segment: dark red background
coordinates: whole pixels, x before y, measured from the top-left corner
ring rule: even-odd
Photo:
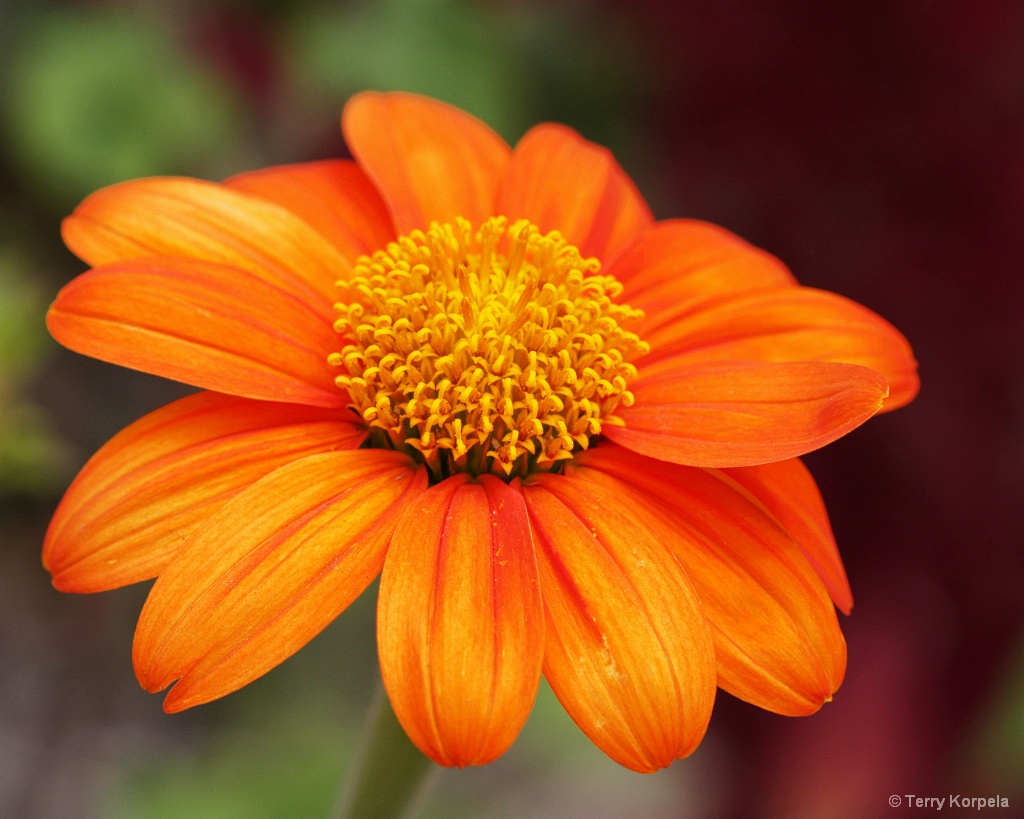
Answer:
[[[856,609],[844,625],[851,651],[847,683],[810,725],[790,723],[720,701],[716,718],[726,722],[751,776],[738,778],[734,816],[891,816],[885,794],[1007,793],[1012,784],[978,763],[964,763],[964,750],[1010,662],[1021,652],[1024,560],[1024,191],[1024,4],[992,2],[782,2],[672,3],[636,3],[633,21],[650,47],[660,82],[649,107],[659,138],[659,160],[671,211],[722,223],[787,261],[803,283],[841,292],[880,312],[909,336],[920,363],[923,388],[915,403],[809,458],[827,500],[854,590]]]

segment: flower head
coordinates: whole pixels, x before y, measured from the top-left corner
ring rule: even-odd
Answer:
[[[137,180],[98,191],[64,222],[65,241],[92,269],[62,289],[47,318],[52,335],[75,351],[203,388],[127,427],[92,458],[66,493],[47,534],[43,560],[60,590],[92,592],[157,577],[135,632],[136,675],[149,691],[171,687],[164,709],[174,712],[233,692],[289,657],[335,618],[380,574],[378,641],[382,676],[397,717],[422,752],[444,765],[486,764],[510,746],[530,711],[542,672],[575,722],[610,757],[634,770],[653,771],[694,750],[706,730],[717,687],[784,715],[812,713],[839,688],[845,669],[845,647],[832,603],[848,612],[853,601],[819,493],[798,457],[845,434],[875,414],[909,402],[917,390],[916,365],[904,337],[876,314],[839,296],[799,286],[783,264],[716,226],[687,220],[657,221],[611,154],[561,125],[537,125],[512,149],[471,115],[414,95],[366,93],[348,102],[342,124],[355,159],[276,167],[215,183],[175,178]]]

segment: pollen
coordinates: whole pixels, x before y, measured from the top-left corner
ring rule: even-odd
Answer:
[[[370,428],[369,445],[405,450],[424,463],[437,481],[457,472],[491,473],[508,479],[538,471],[557,471],[575,453],[586,449],[606,424],[623,424],[615,411],[634,402],[627,383],[637,375],[633,360],[650,348],[626,327],[643,313],[615,301],[623,287],[614,277],[600,274],[600,261],[584,257],[557,232],[543,234],[534,224],[497,216],[476,228],[463,218],[411,232],[371,255],[359,258],[350,277],[337,283],[339,298],[334,328],[341,338],[341,350],[330,355],[329,363],[341,370],[335,381]]]

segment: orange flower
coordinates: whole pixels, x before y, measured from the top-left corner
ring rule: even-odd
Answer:
[[[799,286],[781,263],[720,228],[689,220],[657,221],[612,155],[563,126],[537,125],[512,149],[475,118],[439,102],[411,95],[366,93],[348,102],[342,124],[356,161],[327,161],[255,171],[218,184],[182,178],[145,179],[112,186],[89,197],[63,225],[66,243],[93,268],[62,289],[47,318],[51,333],[71,350],[203,388],[129,426],[94,455],[65,495],[47,535],[43,557],[58,589],[89,593],[157,577],[138,624],[132,659],[143,687],[156,692],[176,681],[163,706],[170,713],[226,695],[262,675],[299,649],[344,610],[380,574],[378,640],[382,676],[395,713],[418,748],[442,765],[484,764],[509,748],[531,709],[542,672],[575,722],[609,757],[639,772],[656,770],[693,751],[706,731],[717,686],[775,713],[807,715],[831,698],[845,674],[845,647],[832,602],[847,613],[853,601],[815,482],[796,457],[839,438],[877,412],[908,403],[917,390],[916,366],[904,337],[877,315],[839,296]]]

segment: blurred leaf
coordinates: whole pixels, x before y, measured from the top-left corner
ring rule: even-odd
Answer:
[[[458,0],[383,0],[379,2],[314,6],[301,11],[293,25],[290,63],[303,84],[335,105],[354,92],[372,87],[380,90],[400,89],[430,95],[464,107],[503,133],[518,122],[517,112],[525,88],[513,80],[515,55],[508,29],[495,26],[495,9]]]
[[[41,495],[55,487],[64,477],[64,452],[38,407],[23,403],[16,403],[7,400],[7,396],[0,395],[0,489],[9,492],[32,495]]]
[[[25,270],[28,264],[6,247],[0,246],[0,315],[3,319],[0,323],[0,379],[3,383],[12,384],[22,381],[41,359],[42,347],[46,337],[42,319],[45,312],[45,302],[38,288],[31,285],[20,271]]]
[[[1005,795],[1016,805],[1024,796],[1024,786],[1020,774],[1024,769],[1024,634],[1015,653],[1010,656],[1008,665],[995,687],[988,706],[977,723],[957,764],[957,776],[965,778],[969,786],[980,792]]]
[[[53,486],[62,476],[62,449],[50,429],[41,409],[33,404],[24,393],[25,388],[42,361],[45,336],[42,319],[45,312],[45,304],[40,293],[20,272],[25,266],[4,248],[0,247],[0,371],[0,489],[32,494],[42,492]]]
[[[622,122],[623,107],[636,99],[644,84],[639,81],[636,57],[626,40],[602,29],[595,8],[571,3],[547,5],[497,4],[468,0],[366,0],[352,4],[321,4],[302,8],[293,19],[287,64],[293,69],[298,84],[333,107],[350,95],[363,89],[402,90],[425,94],[452,103],[478,116],[511,142],[539,119],[554,118],[584,130],[591,139],[606,140],[612,122]]]
[[[183,815],[215,819],[289,819],[329,815],[352,740],[339,726],[310,718],[298,720],[293,712],[288,719],[269,719],[257,733],[227,729],[218,731],[214,742],[197,754],[162,765],[130,772],[130,778],[108,804],[105,816],[139,819],[180,819]]]
[[[210,730],[173,756],[166,748],[153,749],[145,756],[120,761],[105,794],[106,804],[98,815],[112,819],[180,819],[184,816],[205,819],[289,819],[330,816],[350,764],[376,671],[374,631],[376,584],[372,584],[335,622],[288,661],[234,694],[196,710],[195,717],[203,720]]]
[[[94,189],[123,179],[159,173],[184,172],[201,167],[228,142],[237,126],[231,95],[212,75],[177,49],[166,30],[153,22],[120,14],[64,8],[61,12],[40,16],[23,26],[25,30],[10,61],[7,99],[1,112],[15,157],[32,183],[41,185],[61,204],[76,201]]]

